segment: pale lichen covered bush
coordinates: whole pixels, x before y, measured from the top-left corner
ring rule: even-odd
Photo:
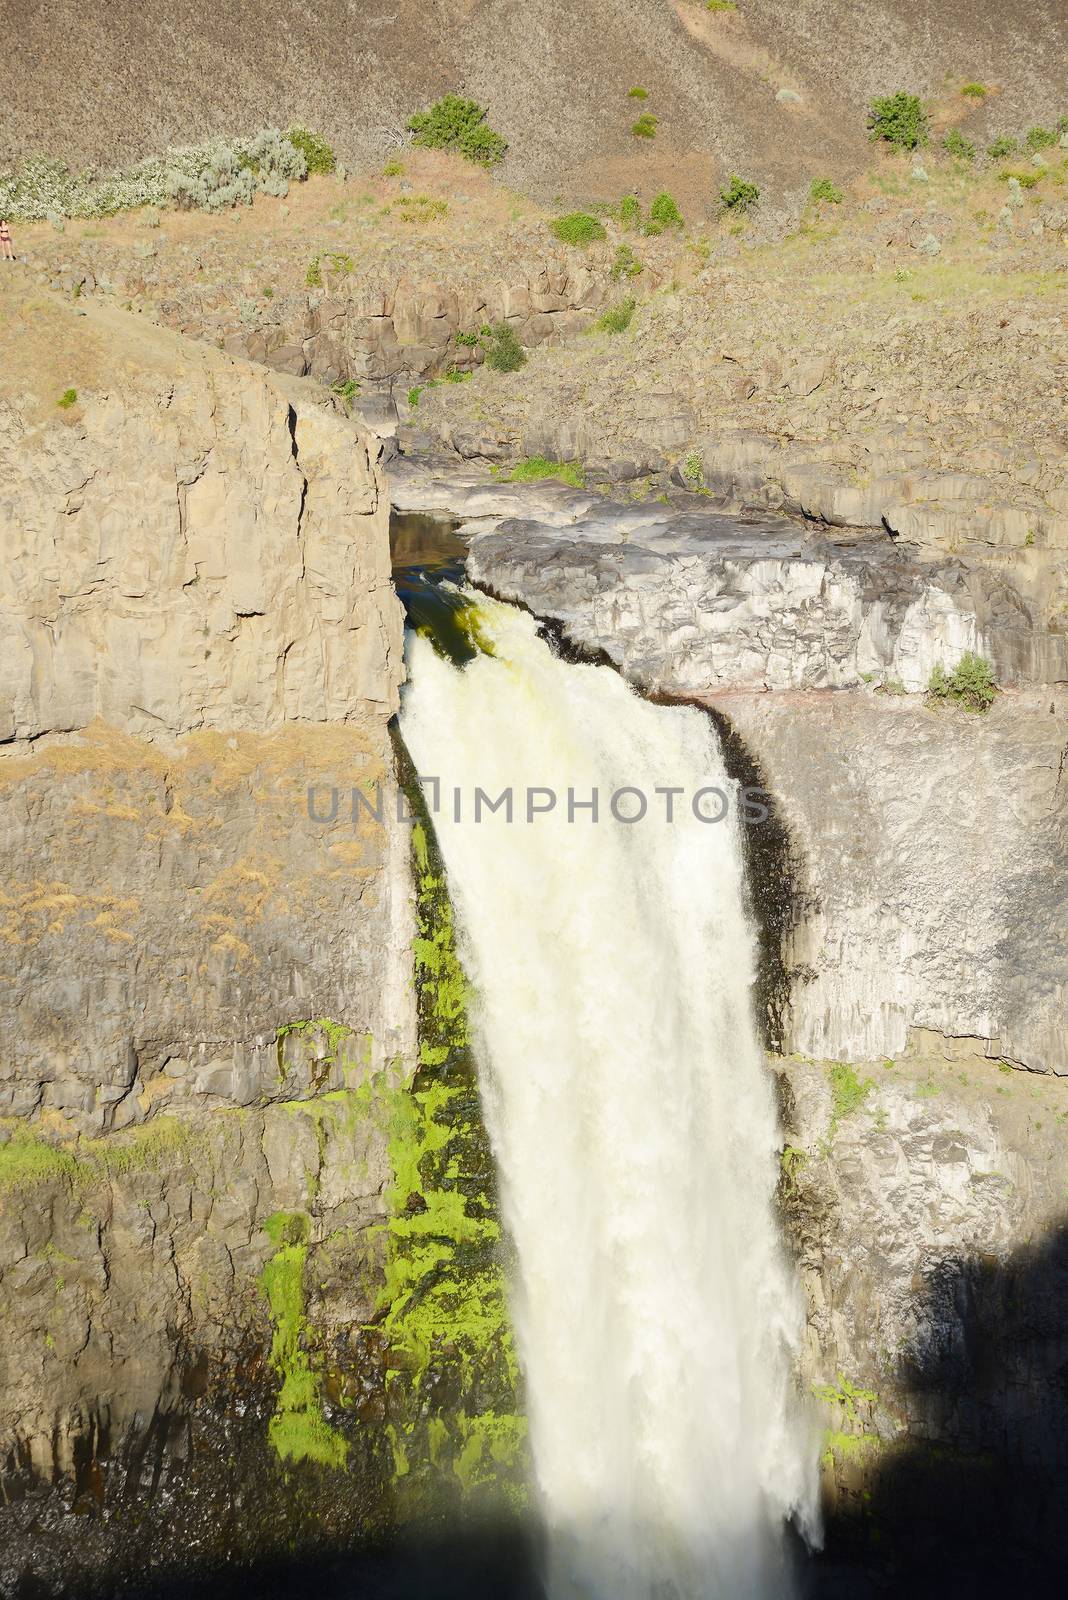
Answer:
[[[128,169],[108,174],[93,169],[72,174],[63,162],[44,156],[29,157],[16,171],[0,174],[0,213],[11,220],[28,222],[60,217],[93,217],[148,206],[216,211],[251,202],[257,191],[280,197],[286,195],[290,182],[305,179],[308,170],[305,155],[275,128],[267,128],[250,138],[214,138],[195,145],[170,148],[161,156],[149,158]]]

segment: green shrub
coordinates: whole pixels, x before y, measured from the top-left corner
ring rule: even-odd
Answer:
[[[555,479],[579,488],[585,487],[583,470],[578,462],[560,462],[539,456],[523,459],[517,463],[508,476],[509,481],[520,482]]]
[[[415,196],[401,195],[390,207],[401,221],[415,225],[422,225],[439,219],[448,213],[448,204],[444,199],[434,198],[424,195]]]
[[[418,406],[420,397],[424,386],[420,385],[408,388],[407,397],[409,406],[413,408]]]
[[[759,202],[760,191],[756,185],[743,179],[736,175],[732,175],[728,183],[720,192],[720,201],[724,210],[742,212],[748,211]]]
[[[1007,135],[999,135],[987,146],[987,155],[990,160],[997,161],[1010,157],[1019,152],[1019,145],[1017,141]]]
[[[313,258],[308,267],[305,276],[305,284],[309,287],[317,288],[322,286],[322,277],[319,255]]]
[[[1008,182],[1013,179],[1021,188],[1030,190],[1036,187],[1040,181],[1042,176],[1041,170],[1030,170],[1014,171],[1005,169],[998,174],[1000,181]]]
[[[636,307],[636,300],[632,297],[628,297],[615,306],[605,311],[597,321],[595,325],[596,330],[613,334],[625,332],[630,326]]]
[[[573,212],[554,219],[550,225],[551,231],[558,240],[571,245],[584,246],[606,238],[606,232],[603,226],[595,217],[585,212]]]
[[[830,1068],[832,1108],[830,1133],[832,1138],[840,1121],[854,1113],[864,1102],[875,1085],[872,1079],[859,1079],[853,1067],[849,1064],[835,1063]]]
[[[416,145],[426,148],[454,150],[473,162],[488,166],[500,162],[507,150],[507,140],[485,124],[486,110],[473,100],[449,93],[425,111],[413,114],[407,125]]]
[[[844,199],[843,191],[839,188],[828,178],[818,178],[813,180],[810,189],[810,201],[815,202],[826,202],[839,205]]]
[[[976,154],[976,147],[974,142],[966,137],[958,129],[952,129],[944,138],[942,142],[943,149],[950,155],[956,158],[968,161],[974,161]]]
[[[941,664],[936,665],[931,674],[928,686],[928,694],[932,699],[944,701],[953,700],[969,711],[980,713],[988,711],[994,700],[997,691],[991,662],[973,652],[965,653],[952,673],[947,673]]]
[[[640,115],[632,126],[632,134],[636,137],[646,139],[655,139],[658,119],[654,114],[646,112]]]
[[[332,392],[341,400],[347,412],[351,415],[353,399],[360,393],[360,384],[354,379],[336,381],[331,387]]]
[[[987,89],[983,84],[972,81],[964,84],[961,89],[961,94],[966,97],[978,100],[984,99],[988,93]]]
[[[884,141],[899,150],[914,150],[929,143],[929,124],[927,114],[918,96],[901,91],[891,96],[874,99],[870,105],[867,122],[870,137],[874,141]]]
[[[705,10],[715,13],[732,12],[737,11],[737,6],[734,0],[705,0]]]
[[[620,203],[619,212],[620,224],[625,227],[637,229],[641,223],[641,205],[636,195],[629,194],[624,196]]]
[[[383,169],[383,176],[388,177],[399,177],[404,175],[406,169],[403,163],[395,158],[387,161]]]
[[[623,244],[618,245],[610,272],[611,278],[615,281],[634,278],[640,275],[643,270],[643,265],[629,245]]]
[[[67,388],[60,397],[57,402],[58,407],[62,409],[71,409],[77,402],[78,397],[77,392],[74,388]]]
[[[644,100],[648,98],[648,94],[647,90],[639,86],[631,88],[628,92],[628,96],[635,99]]]
[[[456,342],[463,347],[473,348],[479,345],[482,337],[481,333],[477,332],[457,332],[455,336]]]
[[[657,194],[650,206],[649,220],[645,230],[647,234],[658,235],[671,228],[680,229],[683,225],[683,219],[676,202],[667,191]]]
[[[527,356],[510,323],[502,320],[484,329],[481,335],[486,365],[495,371],[506,373],[518,370],[526,363]]]
[[[1056,131],[1039,126],[1034,126],[1027,133],[1025,139],[1028,148],[1035,152],[1055,146],[1058,142],[1058,135]]]
[[[288,130],[286,137],[289,143],[304,155],[308,174],[322,175],[332,173],[336,167],[336,157],[331,147],[322,136],[300,127]]]

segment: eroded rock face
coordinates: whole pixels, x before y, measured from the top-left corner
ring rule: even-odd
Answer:
[[[53,1475],[118,1474],[135,1493],[150,1444],[157,1476],[184,1453],[229,1472],[237,1446],[218,1419],[239,1402],[263,1413],[254,1450],[279,1463],[265,1431],[288,1375],[312,1400],[279,1425],[292,1458],[339,1462],[347,1453],[328,1420],[327,1369],[360,1369],[360,1353],[330,1341],[370,1318],[381,1284],[391,1096],[405,1091],[415,1059],[408,832],[398,821],[387,720],[398,702],[403,618],[389,578],[388,507],[377,444],[313,388],[284,382],[104,307],[88,314],[38,300],[28,307],[3,372],[0,832],[3,841],[0,1114],[0,1462],[8,1485]],[[77,379],[76,402],[56,407],[57,373]],[[194,1408],[210,1392],[221,1406],[198,1424]],[[314,1355],[304,1332],[313,1316],[323,1349]]]

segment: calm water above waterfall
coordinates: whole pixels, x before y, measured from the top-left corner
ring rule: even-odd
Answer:
[[[783,1528],[789,1517],[811,1537],[817,1529],[815,1436],[794,1390],[793,1364],[803,1322],[799,1295],[781,1247],[773,1205],[779,1140],[775,1105],[751,1015],[755,939],[744,915],[738,810],[716,825],[695,819],[689,797],[710,784],[732,793],[713,726],[699,711],[647,704],[609,669],[561,661],[526,614],[472,594],[478,609],[471,650],[440,654],[427,637],[412,635],[401,731],[421,774],[441,778],[443,802],[434,822],[447,868],[469,980],[486,1117],[500,1172],[505,1217],[515,1251],[514,1316],[526,1381],[538,1495],[547,1525],[551,1600],[680,1600],[787,1595],[793,1587]],[[639,789],[652,801],[642,822],[613,821],[608,800],[623,785]],[[493,799],[511,787],[516,809],[472,816],[476,787]],[[526,789],[554,791],[558,803],[526,821]],[[669,823],[658,786],[684,789]],[[600,815],[566,805],[569,788],[579,803],[599,791]]]

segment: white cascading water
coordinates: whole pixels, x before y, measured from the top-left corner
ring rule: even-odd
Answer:
[[[731,792],[713,725],[700,711],[647,704],[609,668],[569,664],[554,655],[527,614],[475,596],[492,651],[457,669],[416,636],[400,724],[419,774],[442,780],[441,808],[435,819],[474,999],[472,1019],[488,1129],[499,1167],[504,1220],[515,1247],[514,1321],[525,1378],[535,1471],[548,1530],[550,1600],[769,1600],[792,1592],[783,1523],[791,1515],[809,1538],[816,1532],[816,1447],[791,1377],[803,1316],[773,1215],[779,1140],[775,1104],[751,1014],[755,943],[744,912],[739,823],[695,821],[690,798],[708,784]],[[621,825],[609,815],[609,797],[624,785],[642,789],[651,802],[644,821]],[[476,787],[494,798],[510,786],[516,796],[513,822],[502,811],[471,821]],[[555,790],[556,809],[526,822],[526,788]],[[568,821],[567,790],[581,801],[600,791],[600,820],[581,809]],[[681,786],[670,825],[656,787]]]

